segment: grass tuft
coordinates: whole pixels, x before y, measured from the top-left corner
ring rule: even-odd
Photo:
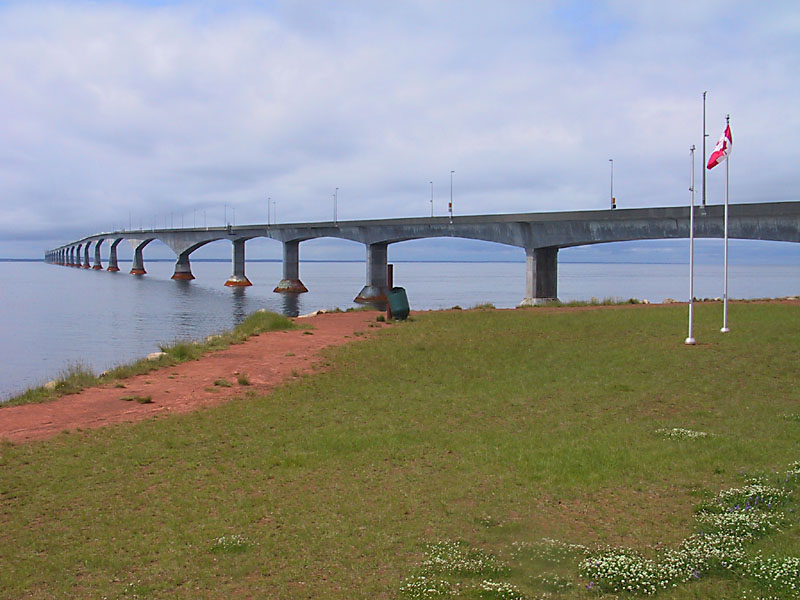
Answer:
[[[46,402],[62,396],[77,393],[87,387],[96,385],[101,381],[89,368],[79,363],[72,363],[62,370],[56,379],[44,385],[29,389],[17,396],[11,398],[7,401],[0,403],[0,407],[34,403]]]

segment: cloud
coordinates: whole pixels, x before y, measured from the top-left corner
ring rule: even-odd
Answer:
[[[2,147],[0,151],[0,238],[68,239],[132,222],[152,223],[205,211],[221,221],[224,204],[237,207],[237,222],[264,222],[266,197],[276,199],[281,222],[330,219],[333,189],[339,187],[339,216],[344,219],[427,215],[432,181],[438,214],[444,213],[452,169],[457,214],[599,208],[608,205],[608,158],[615,158],[615,192],[621,207],[684,204],[688,199],[688,147],[701,142],[701,92],[708,89],[709,136],[712,145],[730,112],[735,142],[731,166],[734,201],[795,200],[799,187],[796,101],[800,94],[800,21],[792,3],[705,2],[639,3],[629,1],[534,3],[507,1],[490,5],[481,2],[341,3],[135,3],[8,3],[0,6],[0,98]],[[718,200],[722,184],[713,172],[709,179],[709,197]]]

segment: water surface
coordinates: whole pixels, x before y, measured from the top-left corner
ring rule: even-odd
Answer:
[[[173,262],[147,261],[148,275],[138,277],[127,274],[129,263],[120,262],[121,273],[63,267],[37,262],[0,262],[0,307],[0,399],[53,378],[68,364],[80,363],[98,371],[133,360],[159,349],[157,344],[182,339],[198,339],[235,325],[251,312],[262,308],[288,314],[301,314],[324,308],[349,308],[365,282],[365,264],[356,262],[301,262],[301,278],[310,291],[306,294],[289,297],[271,292],[281,277],[280,262],[247,262],[247,275],[254,285],[248,288],[227,288],[223,285],[232,270],[229,262],[192,262],[195,281],[172,281]],[[501,308],[513,308],[524,298],[525,264],[514,263],[395,263],[395,284],[406,288],[411,309],[440,309],[458,305],[465,308],[487,302]],[[687,266],[667,264],[580,264],[559,262],[558,291],[562,301],[613,298],[636,298],[659,302],[667,298],[688,300]],[[786,296],[800,293],[800,269],[795,265],[731,265],[729,286],[732,299]],[[722,295],[722,268],[707,265],[696,267],[695,297],[717,297]]]

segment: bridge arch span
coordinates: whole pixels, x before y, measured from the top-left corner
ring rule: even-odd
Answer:
[[[525,302],[556,298],[557,256],[560,249],[587,245],[638,240],[685,238],[689,236],[689,207],[675,207],[467,216],[451,218],[444,217],[288,224],[251,225],[232,227],[167,229],[146,231],[115,231],[89,236],[60,247],[68,264],[80,265],[82,249],[88,264],[88,250],[92,243],[99,245],[103,239],[113,239],[112,250],[123,239],[128,239],[134,248],[134,271],[144,272],[141,250],[156,238],[171,247],[178,257],[176,267],[196,249],[212,241],[229,238],[233,244],[234,278],[246,279],[244,272],[244,243],[256,237],[276,239],[284,244],[284,280],[299,281],[297,269],[299,242],[326,237],[338,238],[365,244],[367,257],[367,288],[386,290],[385,269],[388,245],[423,238],[458,238],[479,240],[523,248],[526,253],[528,291]],[[800,202],[730,204],[729,237],[736,239],[800,242]],[[723,234],[723,205],[710,205],[695,212],[696,237],[701,238],[721,238]],[[293,291],[279,286],[275,291]]]

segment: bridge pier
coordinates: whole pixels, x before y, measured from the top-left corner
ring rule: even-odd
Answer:
[[[557,261],[558,247],[553,246],[538,248],[526,248],[526,295],[519,306],[531,306],[550,303],[558,301],[557,294]]]
[[[175,265],[174,273],[171,278],[175,280],[192,280],[196,278],[192,275],[189,257],[189,252],[184,252],[179,255]]]
[[[304,293],[308,291],[306,287],[301,281],[299,277],[299,240],[283,242],[283,248],[282,279],[274,289],[273,291],[277,293]]]
[[[142,251],[147,242],[143,243],[139,244],[134,248],[134,254],[133,258],[132,267],[129,274],[138,275],[143,275],[147,273],[144,267]]]
[[[375,303],[379,304],[387,302],[388,282],[387,272],[388,264],[387,256],[388,242],[382,242],[367,245],[366,259],[366,284],[354,300],[354,302],[361,303]]]
[[[233,241],[233,255],[232,259],[233,265],[233,273],[225,283],[224,286],[251,286],[252,284],[245,275],[245,239],[237,239]]]
[[[94,262],[92,268],[94,270],[102,270],[101,257],[101,245],[104,240],[100,239],[96,241],[95,245],[94,258]]]
[[[123,238],[119,238],[111,243],[107,271],[113,272],[117,272],[120,270],[118,266],[117,257],[117,247]]]
[[[88,269],[91,268],[90,262],[89,259],[89,254],[91,242],[87,242],[84,247],[84,256],[83,261],[82,268]]]

